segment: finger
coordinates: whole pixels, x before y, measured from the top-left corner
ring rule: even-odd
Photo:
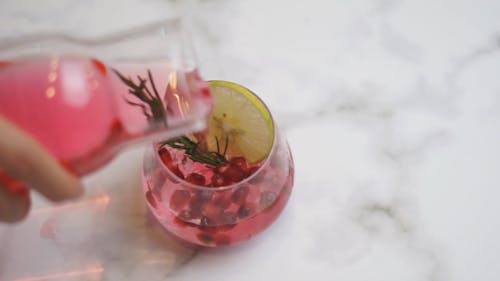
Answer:
[[[28,190],[21,186],[16,187],[14,186],[7,187],[0,183],[0,221],[7,222],[14,222],[22,220],[27,215],[30,208],[31,202]]]
[[[23,182],[30,187],[35,189],[48,198],[54,201],[59,201],[64,199],[75,198],[83,193],[83,189],[78,179],[63,168],[54,157],[47,152],[41,144],[34,140],[27,134],[16,127],[4,118],[0,117],[0,165],[10,176]]]

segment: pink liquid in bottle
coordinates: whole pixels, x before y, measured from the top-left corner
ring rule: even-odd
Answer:
[[[143,79],[147,89],[146,94],[147,98],[159,98],[165,115],[163,120],[154,117],[151,106],[141,98],[130,93],[132,89],[115,71],[98,60],[74,56],[33,58],[4,62],[0,62],[0,116],[6,118],[27,132],[44,146],[71,170],[80,175],[93,171],[108,162],[125,143],[167,132],[171,126],[178,130],[186,126],[195,119],[202,119],[206,117],[211,99],[206,85],[199,77],[196,71],[182,72],[171,70],[167,64],[143,65],[123,65],[118,69],[122,75],[137,85],[141,83],[138,76]]]

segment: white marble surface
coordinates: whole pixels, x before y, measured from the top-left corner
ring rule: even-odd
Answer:
[[[125,153],[103,171],[88,180],[89,190],[83,206],[87,215],[74,215],[80,208],[50,209],[43,200],[37,203],[38,211],[22,224],[0,227],[0,280],[282,280],[433,280],[496,280],[500,274],[500,225],[498,221],[500,188],[500,2],[491,0],[419,0],[407,1],[385,0],[234,1],[226,0],[182,1],[76,1],[9,1],[0,1],[0,36],[4,37],[55,28],[86,35],[102,32],[155,19],[186,9],[192,9],[194,37],[205,77],[231,80],[244,84],[262,96],[286,131],[296,162],[295,188],[288,206],[277,222],[263,234],[240,246],[218,250],[193,251],[166,238],[146,216],[144,206],[138,194],[141,148]],[[42,239],[39,232],[42,226],[50,228],[50,218],[62,222],[58,239]],[[99,225],[110,226],[104,232]]]

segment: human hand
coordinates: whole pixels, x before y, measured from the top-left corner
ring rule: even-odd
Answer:
[[[25,217],[29,211],[31,203],[29,192],[26,186],[35,190],[50,200],[55,201],[59,201],[79,197],[83,192],[83,188],[78,178],[72,175],[66,170],[61,165],[42,145],[4,118],[0,117],[0,221],[11,222],[19,221]]]

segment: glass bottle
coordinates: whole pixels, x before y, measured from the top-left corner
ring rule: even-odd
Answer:
[[[77,38],[67,34],[40,34],[13,40],[4,40],[0,45],[0,116],[7,119],[28,133],[43,145],[69,169],[78,175],[83,175],[98,169],[109,161],[122,149],[135,143],[168,138],[203,129],[212,104],[208,85],[200,77],[194,52],[181,19],[175,18],[98,38]]]

